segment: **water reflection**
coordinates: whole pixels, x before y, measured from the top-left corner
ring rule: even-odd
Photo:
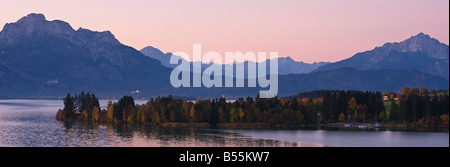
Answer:
[[[314,131],[318,130],[331,131],[339,131],[343,132],[356,131],[362,132],[367,131],[390,131],[411,132],[434,132],[445,133],[449,133],[449,128],[441,127],[421,127],[417,128],[411,127],[392,127],[372,128],[365,128],[353,127],[349,128],[345,127],[322,126],[298,126],[300,127],[295,127],[275,128],[267,128],[265,129],[259,128],[259,130],[303,130],[310,131],[308,130]]]
[[[238,133],[228,132],[219,129],[201,128],[184,128],[155,126],[144,124],[126,124],[120,123],[116,124],[110,123],[98,123],[90,122],[86,123],[74,122],[58,122],[58,124],[64,127],[64,146],[119,146],[158,147],[243,147],[286,147],[309,146],[321,146],[317,145],[300,144],[296,142],[291,142],[266,139],[255,139]]]
[[[56,111],[63,106],[62,101],[58,100],[0,100],[0,146],[47,147],[45,146],[60,147],[89,146],[96,147],[120,147],[124,146],[153,147],[172,147],[176,146],[185,147],[286,147],[333,146],[439,146],[448,147],[449,139],[448,129],[428,128],[418,129],[394,127],[375,129],[370,129],[323,127],[305,127],[299,128],[249,129],[184,128],[162,127],[143,124],[121,124],[86,122],[58,122],[55,118]],[[101,105],[106,105],[106,101],[100,101]],[[445,133],[433,133],[435,132],[447,132]]]

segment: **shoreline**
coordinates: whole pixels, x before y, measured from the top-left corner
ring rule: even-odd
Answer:
[[[368,127],[364,128],[357,127],[363,123],[357,124],[351,127],[345,127],[343,123],[316,124],[310,124],[291,126],[293,125],[273,125],[266,123],[220,123],[216,125],[212,125],[206,122],[202,123],[188,123],[166,122],[156,126],[167,128],[207,128],[230,129],[240,129],[244,130],[248,129],[257,130],[334,130],[338,129],[343,130],[368,131],[383,131],[387,130],[392,131],[417,132],[429,132],[444,133],[448,133],[450,128],[449,127],[441,126],[429,127],[431,126],[423,127],[417,127],[411,126],[403,127],[402,124],[389,124],[391,123],[382,124],[382,127],[375,128],[372,124],[364,124]],[[149,123],[144,125],[150,125]]]

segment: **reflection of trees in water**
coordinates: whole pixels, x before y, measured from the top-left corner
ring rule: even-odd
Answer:
[[[133,137],[134,129],[131,125],[126,124],[122,123],[119,123],[115,124],[111,124],[113,125],[113,129],[118,136],[126,138],[131,138]]]
[[[161,146],[200,147],[224,147],[228,146],[247,147],[293,147],[300,146],[296,143],[280,141],[275,140],[257,139],[250,138],[238,133],[225,132],[225,131],[218,129],[192,128],[186,127],[168,127],[154,126],[146,124],[135,124],[113,123],[80,122],[79,122],[64,122],[66,140],[72,140],[73,137],[86,137],[86,140],[98,141],[98,143],[90,143],[90,145],[99,145],[103,144],[113,146],[127,145],[136,141],[143,141],[142,145],[147,146],[150,144],[157,144],[154,146]]]
[[[72,121],[64,121],[63,124],[65,129],[71,129],[73,126],[74,122]]]

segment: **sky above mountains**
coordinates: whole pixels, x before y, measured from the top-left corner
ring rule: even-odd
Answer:
[[[27,0],[1,0],[0,5],[0,25],[13,22],[30,13],[44,13],[48,20],[63,20],[69,22],[75,30],[81,27],[97,31],[109,30],[123,43],[139,50],[146,46],[154,46],[165,52],[183,51],[187,53],[192,53],[192,44],[202,44],[202,52],[215,51],[223,54],[228,51],[279,52],[280,57],[290,56],[295,60],[309,63],[323,61],[333,62],[348,58],[358,52],[370,50],[387,42],[398,42],[420,32],[424,32],[444,43],[449,44],[449,0],[443,0],[344,0],[340,1],[330,0],[284,0],[280,1],[262,0],[248,0],[244,1],[232,0],[156,0],[148,1],[144,0],[124,1],[101,0],[89,1],[85,0],[71,1],[45,0],[41,1]]]

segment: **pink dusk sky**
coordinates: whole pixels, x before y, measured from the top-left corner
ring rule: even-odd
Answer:
[[[279,52],[280,57],[290,56],[295,60],[309,63],[323,61],[333,62],[348,58],[359,52],[370,50],[387,42],[399,42],[421,32],[428,34],[445,44],[449,44],[449,0],[443,0],[136,0],[126,1],[104,0],[82,0],[72,1],[50,0],[1,0],[0,5],[0,25],[13,22],[30,13],[43,13],[48,20],[62,20],[71,24],[74,29],[81,27],[96,31],[110,30],[123,44],[131,46],[139,50],[146,46],[153,46],[165,52],[183,51],[187,53],[192,53],[192,44],[202,44],[203,53],[210,51],[220,52],[223,56],[226,51],[257,52]]]

